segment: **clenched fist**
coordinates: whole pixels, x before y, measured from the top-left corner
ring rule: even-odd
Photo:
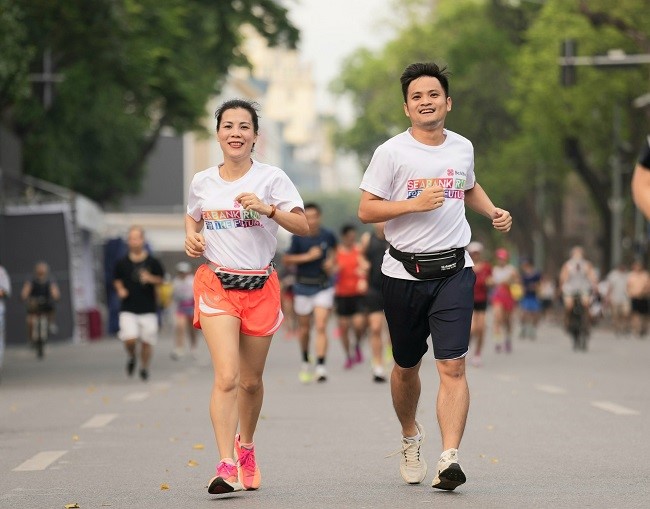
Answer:
[[[191,257],[196,258],[202,255],[205,250],[205,241],[204,236],[200,233],[191,233],[186,235],[185,244],[185,251],[187,255]]]
[[[425,212],[434,210],[442,206],[445,199],[444,196],[444,189],[440,186],[432,186],[424,188],[421,192],[413,201],[417,212]]]

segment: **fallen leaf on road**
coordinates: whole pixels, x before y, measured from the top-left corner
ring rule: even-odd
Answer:
[[[102,399],[102,402],[105,404],[109,404],[110,402],[110,398],[106,396],[105,395]]]
[[[193,445],[193,449],[198,450],[203,450],[205,448],[204,444],[200,443],[197,443]]]
[[[96,391],[96,387],[92,385],[86,389],[87,394],[88,393],[92,393]]]
[[[77,435],[73,435],[72,438],[73,441],[79,441],[80,439],[81,438]]]
[[[168,490],[170,489],[168,484],[164,483],[160,485],[160,490]]]
[[[489,425],[488,424],[487,429],[490,431],[494,430],[495,426],[493,425]]]
[[[170,437],[169,440],[171,442],[177,442],[178,440],[178,438],[176,437]]]
[[[65,509],[77,509],[81,507],[77,504],[79,503],[70,503],[72,504],[66,504],[65,507],[64,505]]]
[[[487,456],[484,454],[480,454],[480,458],[484,458]]]
[[[492,458],[491,461],[494,464],[499,463],[499,460],[496,458]]]
[[[188,467],[194,467],[198,466],[198,462],[197,462],[194,460],[190,459],[187,464]]]

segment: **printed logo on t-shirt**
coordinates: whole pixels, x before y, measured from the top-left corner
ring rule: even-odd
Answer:
[[[216,230],[238,228],[248,228],[256,226],[263,226],[259,220],[260,215],[257,211],[242,209],[236,210],[210,210],[202,212],[202,216],[206,230]]]
[[[411,179],[407,181],[407,199],[417,198],[424,188],[435,186],[441,186],[444,190],[444,197],[448,199],[456,199],[463,200],[464,196],[465,178],[454,178],[454,175],[460,173],[462,177],[466,176],[460,172],[456,172],[452,169],[447,169],[447,177],[424,179]]]

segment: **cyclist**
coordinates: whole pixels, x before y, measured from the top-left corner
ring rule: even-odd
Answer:
[[[584,249],[580,246],[576,246],[572,248],[570,257],[563,265],[560,272],[559,281],[563,297],[563,301],[565,312],[565,326],[568,330],[571,315],[575,302],[575,297],[579,295],[584,309],[589,309],[590,301],[591,296],[597,294],[597,287],[598,281],[595,270],[591,262],[584,258]],[[586,313],[586,325],[589,326],[589,313]]]
[[[48,265],[45,261],[40,261],[35,264],[33,272],[33,279],[26,281],[23,286],[21,293],[21,297],[27,306],[27,329],[29,341],[33,339],[33,329],[40,314],[46,314],[48,318],[48,330],[50,334],[56,334],[57,328],[54,319],[54,303],[60,299],[60,290],[56,282],[50,279],[50,270]]]

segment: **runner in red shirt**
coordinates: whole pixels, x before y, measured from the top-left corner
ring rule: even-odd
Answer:
[[[472,242],[468,245],[467,249],[474,262],[474,270],[476,277],[474,288],[474,303],[471,330],[471,336],[474,340],[474,354],[471,360],[472,365],[476,367],[482,366],[482,360],[481,355],[485,332],[485,321],[488,299],[489,286],[491,285],[492,268],[490,264],[481,258],[483,246],[480,242]]]
[[[351,225],[344,225],[341,230],[341,240],[336,252],[336,263],[337,271],[335,287],[335,306],[340,336],[346,359],[344,367],[348,369],[357,363],[361,363],[363,359],[361,344],[366,328],[366,318],[363,312],[364,296],[367,291],[367,276],[368,264],[357,242],[357,232],[355,227]],[[354,352],[352,352],[349,338],[350,328],[354,330],[355,340]]]

